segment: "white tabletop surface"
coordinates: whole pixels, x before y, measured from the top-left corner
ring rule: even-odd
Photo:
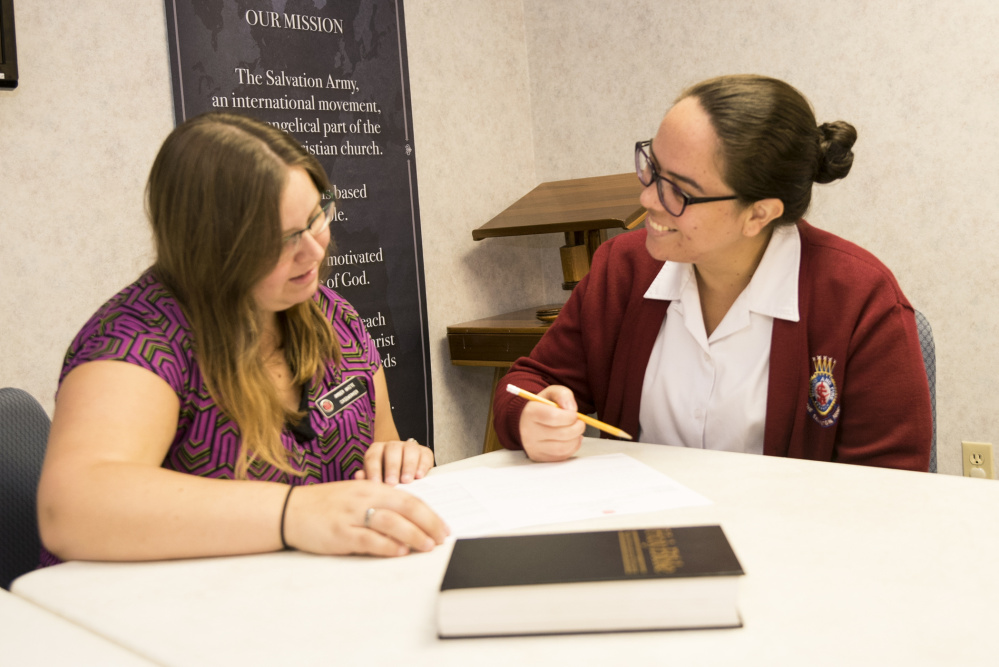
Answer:
[[[747,572],[740,586],[741,629],[452,640],[438,640],[434,629],[435,600],[451,547],[448,543],[432,552],[387,560],[358,557],[321,557],[295,552],[226,558],[127,564],[73,562],[29,573],[15,581],[13,592],[156,662],[173,665],[263,664],[478,665],[804,665],[999,665],[999,648],[991,638],[999,619],[999,485],[992,481],[729,453],[587,439],[580,456],[624,451],[713,500],[713,505],[561,524],[559,530],[721,524]],[[436,468],[434,475],[474,466],[531,465],[520,452],[500,451]],[[545,532],[553,527],[539,527],[521,532]]]
[[[5,590],[0,589],[0,664],[16,667],[49,667],[57,665],[124,667],[145,666],[154,664],[122,648]]]

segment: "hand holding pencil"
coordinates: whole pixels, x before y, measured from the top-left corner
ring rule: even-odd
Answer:
[[[536,395],[508,383],[507,391],[528,401],[520,418],[520,432],[522,444],[530,459],[537,461],[560,461],[568,458],[576,452],[581,444],[585,425],[589,424],[610,434],[631,440],[631,436],[622,430],[576,411],[575,397],[569,388],[559,385],[551,385]]]

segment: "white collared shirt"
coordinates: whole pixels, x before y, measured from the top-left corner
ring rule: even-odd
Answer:
[[[773,318],[798,322],[798,276],[802,248],[796,225],[776,226],[764,254],[748,286],[742,292],[709,338],[706,334],[693,265],[667,261],[644,295],[648,299],[671,301],[646,369],[640,409],[640,438],[642,442],[762,454],[764,437]]]

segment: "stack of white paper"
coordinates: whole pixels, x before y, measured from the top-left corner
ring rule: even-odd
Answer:
[[[478,536],[528,526],[593,518],[607,515],[649,512],[689,506],[708,505],[711,501],[652,468],[623,453],[579,458],[555,463],[539,463],[501,468],[478,468],[432,476],[397,487],[421,498],[439,514],[450,527],[452,537]]]

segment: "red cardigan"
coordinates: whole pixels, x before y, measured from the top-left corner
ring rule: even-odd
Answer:
[[[851,243],[800,220],[799,323],[775,319],[773,325],[763,454],[926,471],[929,463],[932,434],[930,397],[913,310],[890,271],[873,255]],[[635,435],[639,430],[639,410],[645,370],[670,302],[644,298],[644,293],[664,263],[654,260],[645,249],[646,231],[642,229],[616,236],[597,250],[590,273],[578,284],[557,319],[529,356],[517,360],[504,380],[534,393],[551,384],[563,384],[573,390],[581,413],[597,413],[600,419]],[[505,448],[520,449],[519,420],[525,401],[500,390],[494,399],[495,429]],[[815,398],[814,384],[822,382],[813,360],[820,356],[836,361],[832,373],[836,402],[831,406]]]

